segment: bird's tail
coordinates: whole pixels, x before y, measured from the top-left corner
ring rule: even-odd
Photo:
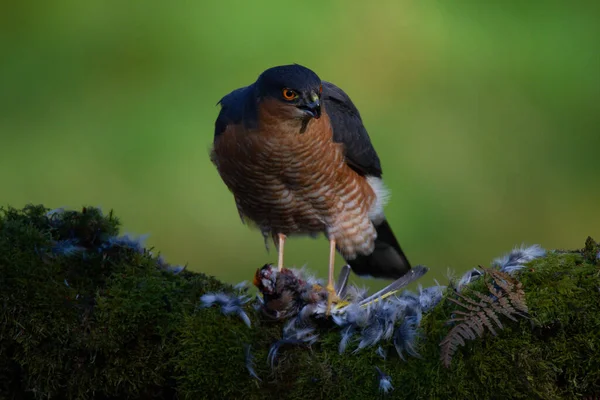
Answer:
[[[405,255],[387,221],[385,219],[380,224],[376,226],[377,235],[374,251],[368,255],[360,255],[356,258],[352,260],[345,260],[352,269],[354,273],[360,276],[370,276],[375,278],[398,279],[410,271],[411,267],[410,263]]]

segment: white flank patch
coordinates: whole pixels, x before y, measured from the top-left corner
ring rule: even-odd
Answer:
[[[376,199],[373,205],[369,211],[369,217],[375,225],[379,224],[384,218],[384,208],[388,201],[390,197],[390,192],[387,188],[381,178],[371,176],[367,177],[367,178],[367,182],[371,187],[376,195]]]

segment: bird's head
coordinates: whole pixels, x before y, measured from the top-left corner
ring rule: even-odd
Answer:
[[[257,88],[260,99],[276,100],[287,116],[292,118],[301,119],[314,118],[318,119],[321,115],[321,100],[322,86],[321,79],[312,70],[297,64],[278,66],[266,70],[260,75],[256,83]]]

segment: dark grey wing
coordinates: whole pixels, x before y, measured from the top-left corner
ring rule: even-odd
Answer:
[[[333,138],[335,142],[343,143],[345,147],[345,155],[348,165],[357,172],[362,175],[381,177],[382,171],[379,158],[371,142],[366,129],[364,126],[359,112],[347,94],[341,89],[332,83],[323,81],[323,86],[322,101],[331,121],[333,132]]]
[[[254,84],[235,90],[223,97],[217,104],[221,104],[221,110],[215,122],[215,130],[214,137],[215,139],[224,132],[228,125],[234,124],[238,124],[243,122],[248,129],[253,129],[256,125],[257,120],[256,107],[256,103],[254,97]]]
[[[323,82],[323,88],[322,101],[331,120],[334,141],[344,144],[346,161],[349,166],[362,175],[381,177],[382,171],[379,158],[371,142],[359,112],[347,94],[334,84],[327,82]],[[385,218],[376,226],[377,236],[375,243],[375,249],[370,255],[360,255],[351,260],[346,260],[354,272],[360,276],[366,275],[379,278],[398,279],[410,271],[411,267],[410,263],[400,246],[388,222]]]

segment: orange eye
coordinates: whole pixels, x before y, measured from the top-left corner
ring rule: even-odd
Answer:
[[[320,85],[319,92],[321,95],[323,90],[323,89],[322,85]]]
[[[282,92],[284,99],[289,100],[293,100],[297,98],[298,96],[298,94],[293,90],[286,88],[285,87],[282,91]]]

